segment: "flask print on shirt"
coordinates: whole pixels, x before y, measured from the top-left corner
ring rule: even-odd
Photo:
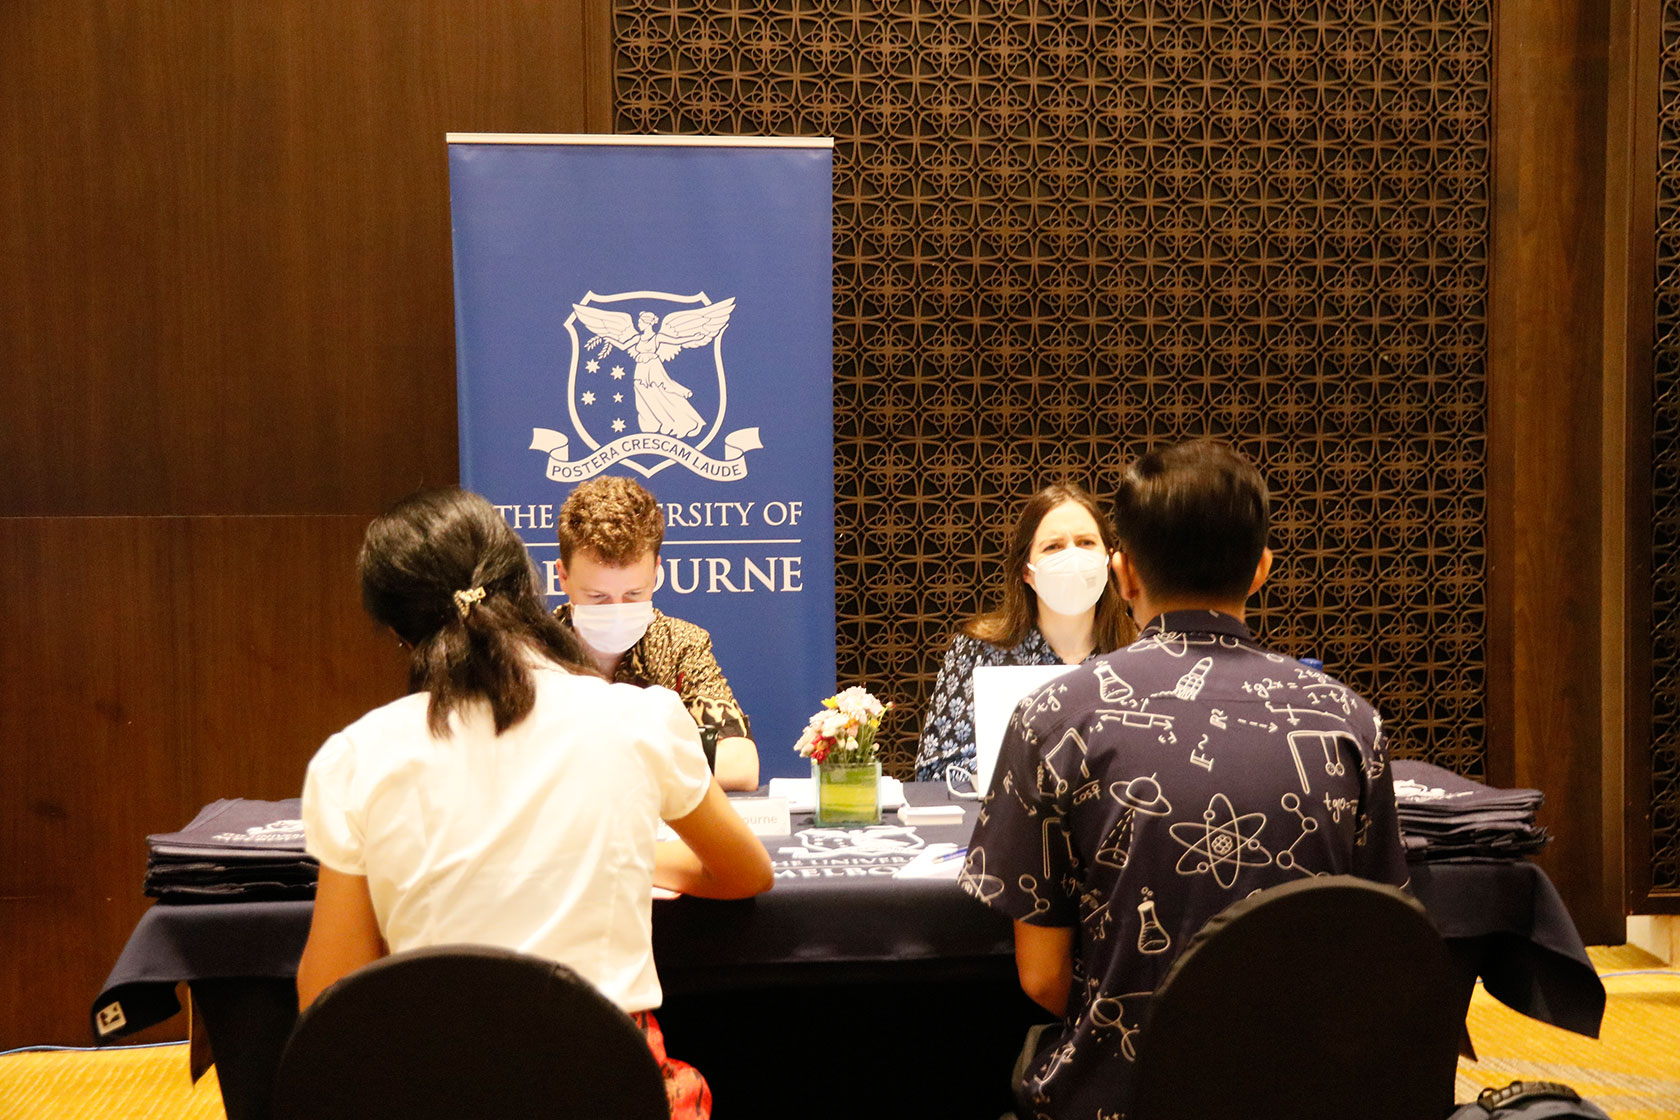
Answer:
[[[1171,946],[1171,938],[1159,921],[1156,915],[1156,905],[1146,888],[1144,899],[1137,908],[1142,923],[1138,938],[1138,950],[1142,953],[1152,955],[1164,952]]]

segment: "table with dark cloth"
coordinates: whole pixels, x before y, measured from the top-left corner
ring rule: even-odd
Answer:
[[[1425,906],[1462,967],[1482,981],[1488,993],[1522,1014],[1596,1039],[1605,1007],[1606,994],[1567,910],[1554,885],[1539,866],[1525,860],[1410,863],[1411,890]]]
[[[897,879],[890,873],[926,844],[966,841],[976,810],[968,802],[963,825],[903,827],[892,819],[870,831],[818,830],[796,816],[794,838],[765,838],[778,874],[774,890],[754,899],[729,902],[684,898],[654,904],[654,949],[665,997],[659,1016],[672,1055],[694,1063],[712,1083],[718,1115],[760,1115],[792,1109],[803,1115],[997,1115],[1010,1106],[1008,1073],[1026,1027],[1045,1016],[1018,991],[1010,922],[970,899],[949,879]],[[229,1120],[267,1117],[267,1090],[295,1017],[295,970],[306,938],[312,902],[157,904],[143,916],[93,1007],[95,1029],[108,1041],[162,1020],[179,1010],[174,987],[185,980],[215,1060]],[[1596,1035],[1604,994],[1571,921],[1549,880],[1532,863],[1507,862],[1413,865],[1414,891],[1437,921],[1463,968],[1466,986],[1482,974],[1490,992],[1520,1011],[1578,1032]],[[867,1059],[867,1079],[851,1094],[840,1090],[850,1081],[821,1075],[837,1054]],[[914,803],[943,802],[943,785],[908,785]]]

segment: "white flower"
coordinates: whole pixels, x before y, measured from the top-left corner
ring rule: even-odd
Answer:
[[[875,757],[874,733],[883,715],[892,706],[882,704],[866,689],[853,685],[823,702],[823,707],[811,716],[795,747],[797,753],[805,757],[814,757],[822,748],[828,758],[844,760],[848,754]],[[867,737],[871,744],[867,751],[861,745]]]
[[[835,709],[860,722],[878,718],[884,710],[880,702],[867,690],[858,686],[853,686],[844,690],[834,698]]]

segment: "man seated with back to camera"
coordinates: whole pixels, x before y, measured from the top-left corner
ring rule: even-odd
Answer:
[[[1023,1116],[1084,1120],[1124,1115],[1130,1103],[1134,1038],[1154,991],[1179,953],[1210,917],[1257,890],[1319,873],[1350,874],[1397,886],[1408,881],[1387,754],[1378,713],[1350,688],[1256,642],[1244,622],[1246,599],[1263,584],[1270,570],[1268,491],[1255,466],[1226,444],[1202,439],[1145,455],[1131,464],[1119,487],[1114,510],[1120,548],[1111,561],[1121,592],[1143,629],[1137,641],[1051,683],[1022,702],[1012,719],[960,880],[969,893],[1013,918],[1018,972],[1023,991],[1061,1020],[1032,1032],[1017,1067],[1016,1096]]]
[[[608,681],[667,688],[677,693],[704,735],[715,740],[714,774],[724,790],[754,790],[758,784],[759,759],[747,720],[715,658],[709,634],[700,626],[662,614],[650,602],[659,575],[659,554],[664,532],[663,514],[652,494],[631,479],[607,476],[581,483],[567,498],[556,517],[560,557],[555,574],[569,601],[555,610],[556,618],[574,631]]]

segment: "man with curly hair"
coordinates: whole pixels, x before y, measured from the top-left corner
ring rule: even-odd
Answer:
[[[557,533],[560,555],[555,575],[569,601],[556,610],[557,617],[576,632],[597,665],[610,680],[672,689],[679,695],[702,732],[703,741],[715,742],[715,775],[724,789],[749,790],[757,788],[759,763],[749,724],[714,656],[710,636],[702,627],[660,613],[650,602],[659,575],[659,553],[664,533],[664,516],[652,494],[633,480],[605,475],[578,485],[557,514]]]

